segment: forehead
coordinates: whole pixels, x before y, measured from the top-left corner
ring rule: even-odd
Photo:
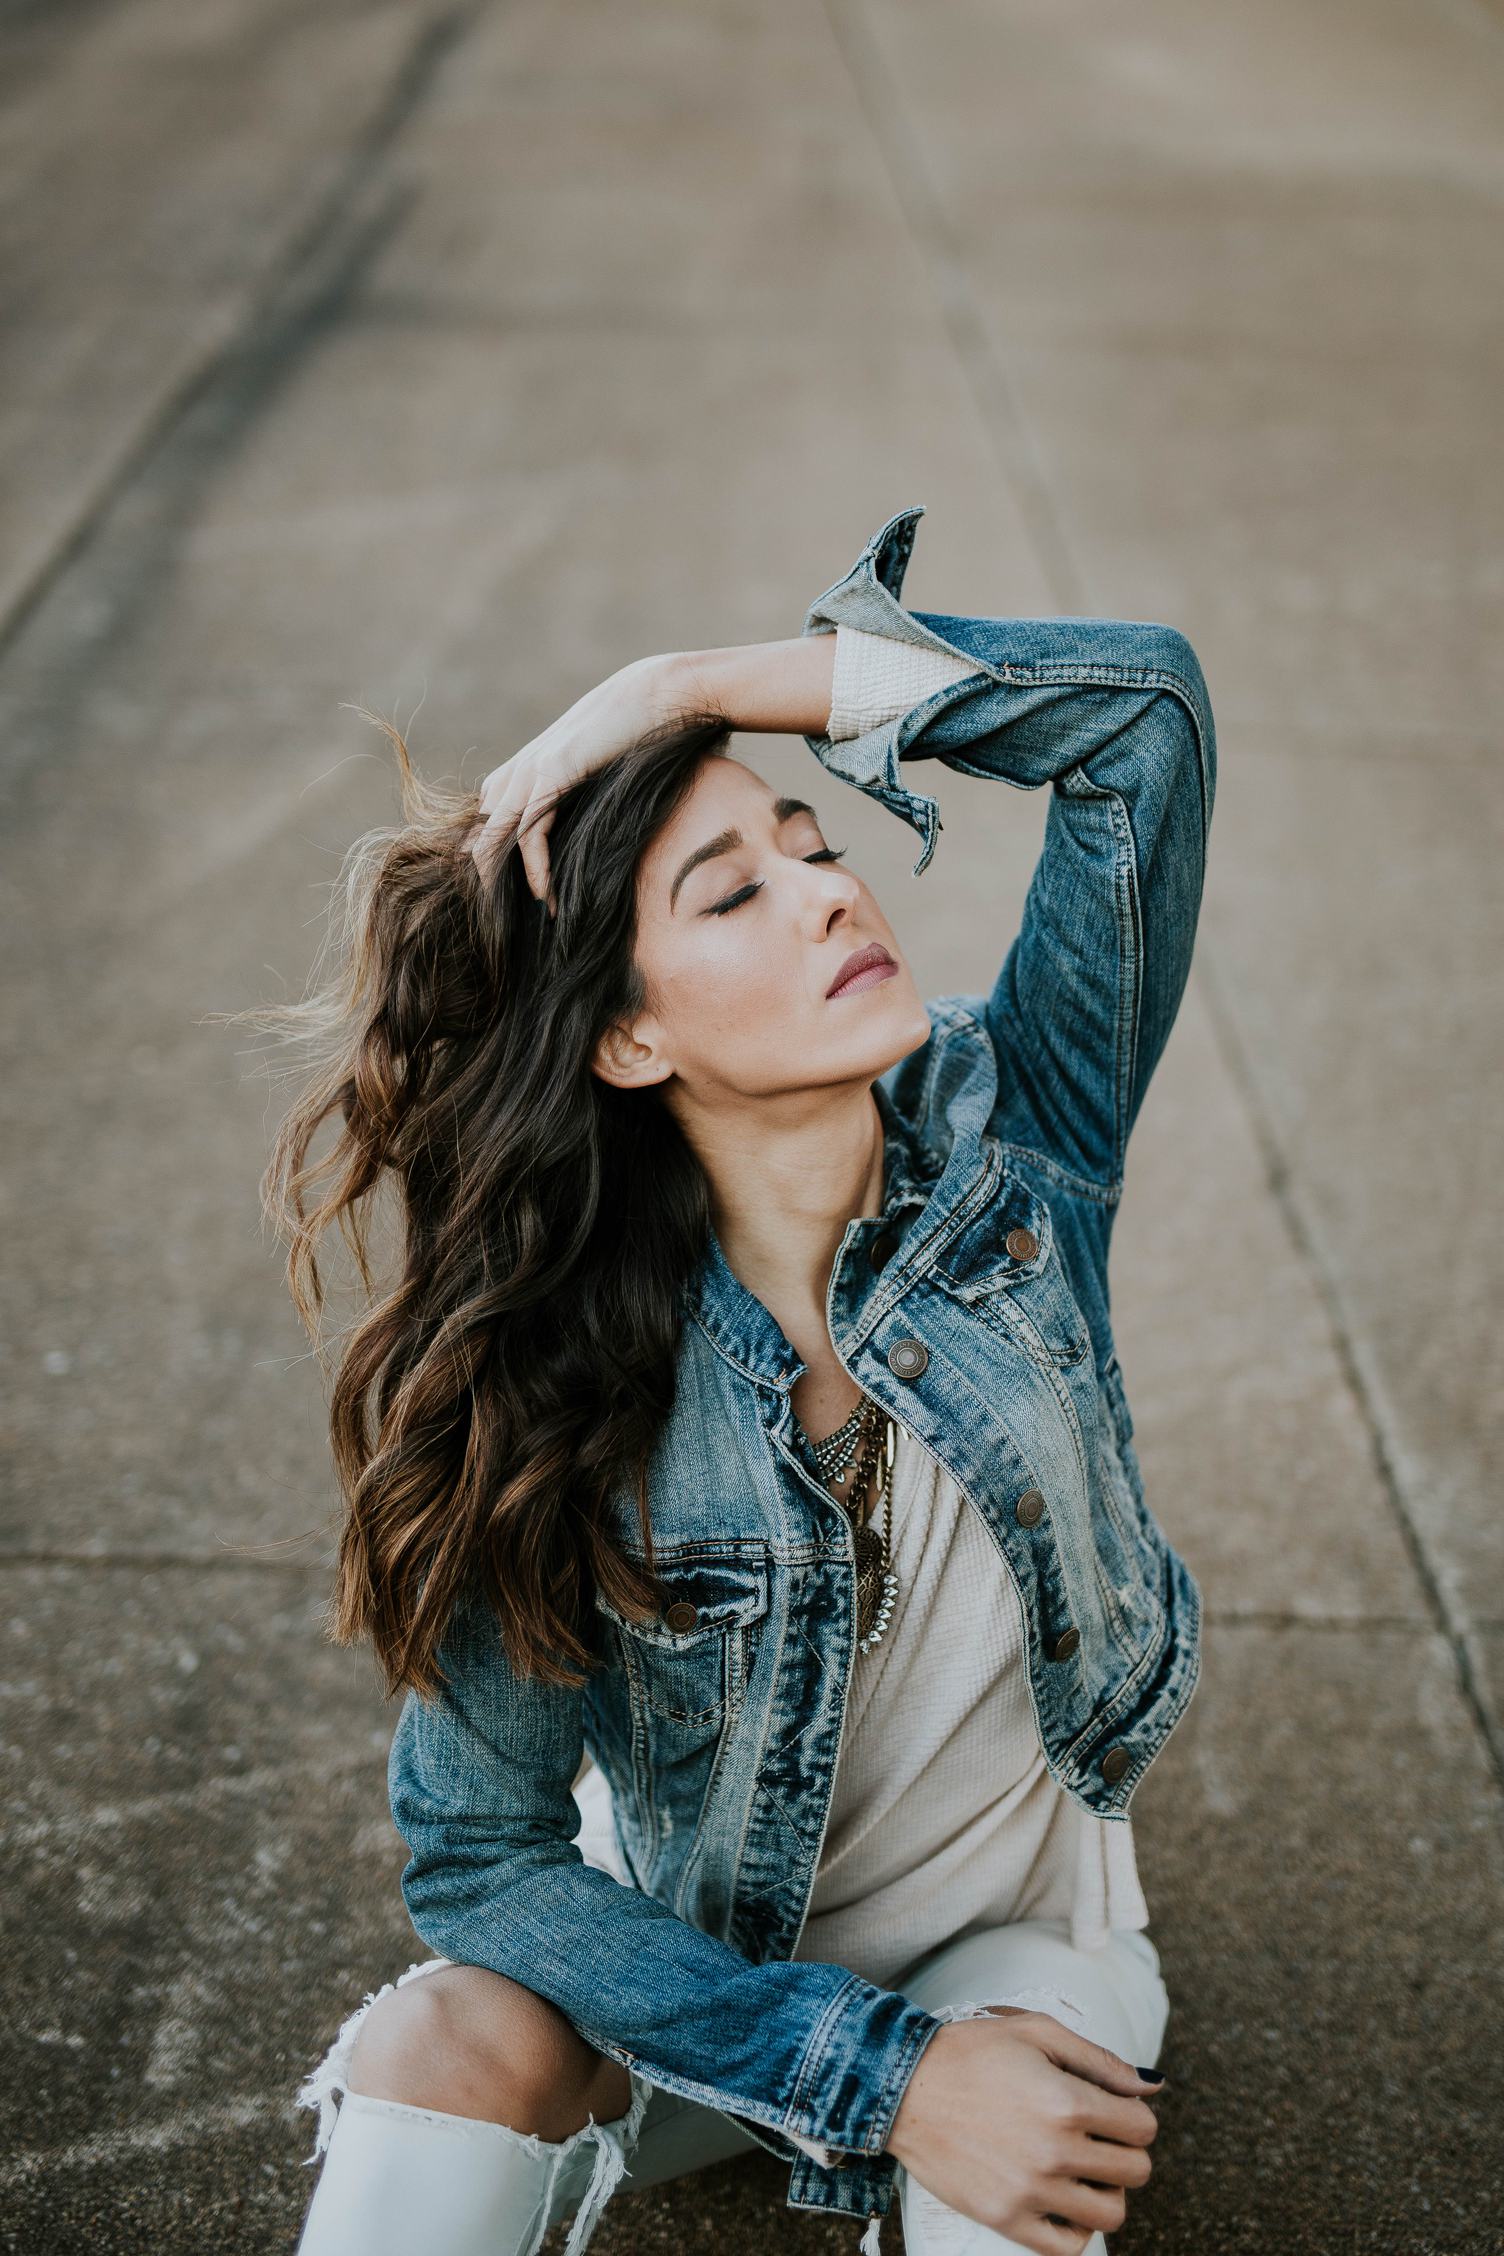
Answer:
[[[700,764],[686,797],[654,842],[656,848],[694,844],[706,830],[707,816],[711,830],[720,826],[732,809],[745,814],[770,809],[777,794],[772,784],[742,760],[724,753],[705,758]]]
[[[778,796],[773,785],[741,761],[725,753],[704,758],[682,803],[655,836],[643,857],[643,875],[672,874],[688,852],[725,828],[769,823]]]

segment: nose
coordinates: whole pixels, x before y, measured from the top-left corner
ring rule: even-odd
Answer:
[[[860,886],[855,876],[839,864],[807,864],[816,882],[811,893],[816,919],[817,929],[822,935],[829,932],[841,918],[850,915],[860,901]]]

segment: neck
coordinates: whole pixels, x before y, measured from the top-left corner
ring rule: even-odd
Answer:
[[[880,1213],[884,1187],[883,1122],[869,1083],[763,1100],[754,1113],[684,1123],[710,1183],[713,1224],[728,1262],[740,1281],[789,1325],[824,1319],[826,1292],[837,1251],[850,1220]]]

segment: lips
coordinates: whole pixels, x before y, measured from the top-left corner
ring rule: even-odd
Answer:
[[[881,943],[871,943],[848,957],[827,993],[827,1000],[845,991],[865,974],[881,971],[886,974],[898,968],[891,954]],[[876,979],[864,983],[877,984]]]

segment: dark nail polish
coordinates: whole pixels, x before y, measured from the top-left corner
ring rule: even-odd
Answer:
[[[1142,2079],[1155,2083],[1165,2081],[1164,2072],[1149,2068],[1140,2066],[1136,2068],[1136,2072]]]

